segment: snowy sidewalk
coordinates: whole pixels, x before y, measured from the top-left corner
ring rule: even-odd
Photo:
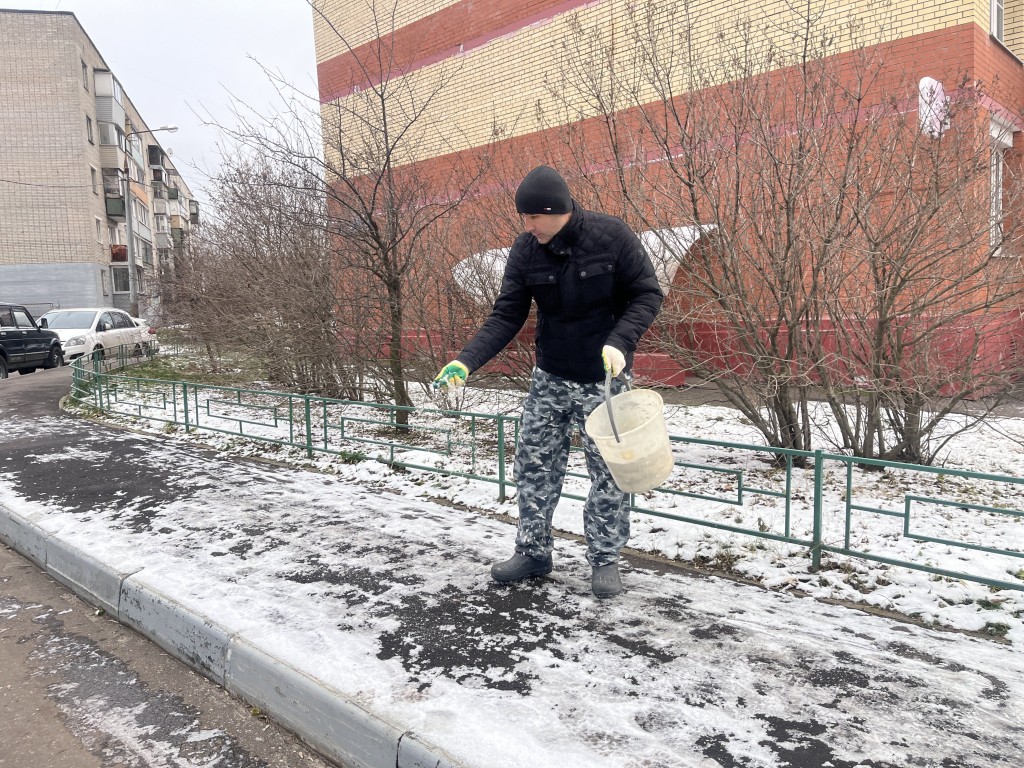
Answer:
[[[0,408],[0,537],[92,600],[293,730],[325,754],[355,766],[557,766],[564,768],[855,766],[1018,766],[1024,750],[1024,657],[1011,646],[951,632],[936,631],[805,598],[633,562],[624,572],[625,596],[601,603],[591,596],[583,545],[559,540],[551,579],[504,588],[488,580],[489,564],[512,551],[513,526],[476,513],[357,486],[325,475],[219,458],[158,438],[129,434],[60,415],[24,415],[7,399]]]

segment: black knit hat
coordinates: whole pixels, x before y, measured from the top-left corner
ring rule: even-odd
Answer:
[[[566,182],[558,172],[547,166],[539,166],[531,171],[523,180],[516,191],[515,198],[517,212],[521,214],[563,214],[572,212],[572,197]]]

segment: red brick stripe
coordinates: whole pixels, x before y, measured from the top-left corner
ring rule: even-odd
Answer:
[[[382,37],[319,64],[317,68],[321,103],[327,103],[349,95],[359,88],[369,87],[480,47],[494,40],[514,33],[528,26],[543,22],[568,11],[598,3],[603,0],[461,0],[455,4]]]

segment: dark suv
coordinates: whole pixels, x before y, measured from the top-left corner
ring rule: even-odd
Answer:
[[[63,355],[60,340],[55,332],[41,328],[24,306],[0,303],[0,379],[7,378],[9,371],[17,370],[22,374],[32,373],[38,368],[55,368],[63,365]]]

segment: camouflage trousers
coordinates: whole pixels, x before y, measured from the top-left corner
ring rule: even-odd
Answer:
[[[619,558],[619,552],[629,538],[630,522],[628,494],[619,490],[596,446],[583,429],[586,416],[604,401],[604,383],[581,384],[557,377],[535,367],[529,393],[525,400],[515,464],[519,517],[516,552],[533,557],[544,557],[551,553],[554,544],[551,532],[553,514],[560,496],[568,460],[572,429],[575,424],[581,434],[591,486],[584,508],[584,528],[588,547],[587,560],[594,567],[616,562]],[[612,382],[613,394],[625,387],[618,378]]]

